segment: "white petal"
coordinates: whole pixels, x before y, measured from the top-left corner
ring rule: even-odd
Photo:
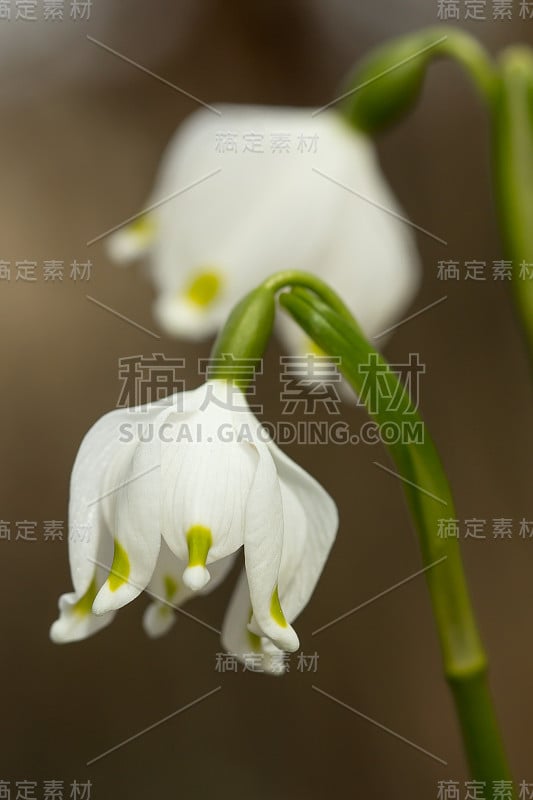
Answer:
[[[338,512],[333,500],[320,484],[279,449],[273,442],[269,446],[281,483],[290,491],[284,494],[286,500],[284,504],[285,524],[285,539],[280,576],[280,601],[288,622],[292,622],[301,612],[308,602],[321,574],[334,541],[338,527]],[[301,514],[302,510],[305,516],[305,542],[301,541]]]
[[[71,573],[75,591],[78,598],[84,595],[94,576],[96,554],[102,537],[110,533],[105,523],[105,504],[101,498],[105,493],[104,480],[119,452],[119,431],[122,423],[129,420],[128,411],[120,409],[110,412],[100,419],[88,432],[81,443],[73,468],[70,485],[69,514],[69,553]]]
[[[111,260],[120,265],[125,265],[143,256],[150,248],[154,240],[156,233],[155,222],[152,215],[145,215],[134,222],[128,225],[122,227],[107,238],[105,242],[107,252]]]
[[[192,340],[201,340],[213,335],[220,329],[231,310],[231,306],[236,299],[232,294],[231,300],[219,303],[207,309],[190,302],[177,289],[170,292],[161,292],[154,305],[154,314],[158,323],[165,332],[171,336],[188,338]]]
[[[112,554],[111,537],[105,536],[100,541],[96,556],[96,560],[104,566],[93,566],[93,577],[85,593],[81,596],[74,592],[62,595],[59,600],[59,617],[52,625],[50,631],[50,639],[56,643],[65,643],[85,639],[110,624],[114,617],[113,612],[100,616],[95,616],[91,611],[92,604],[98,589],[102,584],[107,574],[106,565],[110,565]]]
[[[280,484],[283,508],[283,523],[284,533],[279,575],[279,594],[283,609],[290,622],[294,621],[296,614],[289,615],[287,601],[287,590],[304,561],[308,537],[308,524],[305,510],[297,496],[290,486],[281,479]]]
[[[90,611],[89,600],[93,599],[104,580],[107,572],[107,565],[111,563],[112,543],[109,524],[109,500],[106,496],[105,478],[122,463],[123,451],[119,445],[121,425],[131,421],[130,411],[119,409],[104,415],[88,432],[80,445],[71,476],[69,506],[69,559],[74,592],[62,595],[59,602],[60,617],[52,626],[50,634],[54,641],[72,641],[83,638],[105,626],[113,619],[111,613],[98,620]]]
[[[178,606],[194,593],[182,583],[181,576],[186,564],[174,556],[163,541],[154,573],[147,588],[147,593],[155,599],[144,612],[143,625],[146,633],[153,638],[163,635],[171,628],[175,621],[175,614],[172,606]]]
[[[173,608],[165,603],[153,602],[146,609],[143,616],[143,627],[146,634],[151,638],[158,638],[166,634],[173,626],[176,620],[176,616]]]
[[[195,392],[189,392],[141,408],[115,410],[105,415],[93,425],[84,437],[75,460],[70,483],[69,516],[69,555],[72,579],[77,597],[82,598],[93,578],[96,554],[102,538],[110,535],[114,525],[114,509],[116,498],[116,488],[120,485],[122,476],[134,451],[139,426],[147,426],[167,408],[176,409],[179,400],[184,408],[194,403]]]
[[[182,575],[187,563],[176,558],[169,549],[165,542],[162,542],[160,554],[154,574],[147,589],[147,593],[154,599],[146,610],[143,619],[143,625],[146,633],[153,638],[163,635],[172,627],[176,618],[175,608],[181,605],[195,593],[184,584]],[[210,566],[211,580],[200,594],[206,594],[215,589],[226,576],[234,562],[234,556],[230,556]]]
[[[352,146],[351,134],[337,114],[327,113],[313,118],[309,109],[224,106],[222,120],[203,110],[195,112],[179,130],[165,154],[151,202],[155,202],[186,186],[192,187],[156,210],[158,231],[151,256],[154,283],[160,291],[166,293],[181,292],[196,270],[216,269],[225,279],[227,301],[230,305],[269,274],[281,268],[304,269],[324,252],[339,209],[344,201],[343,190],[314,174],[313,167],[328,174],[341,174]],[[225,131],[232,131],[239,143],[239,153],[217,153],[217,143]],[[170,312],[165,300],[161,302],[160,319],[181,334],[183,326]],[[243,152],[243,145],[251,132],[263,138],[263,153]],[[301,137],[317,137],[316,153],[298,152]],[[282,134],[289,143],[289,152],[272,152],[273,138]],[[221,314],[222,304],[213,306],[204,318],[205,332],[209,317]],[[201,336],[201,328],[193,326],[191,336]],[[211,177],[198,184],[207,174]]]
[[[286,671],[285,657],[283,652],[277,648],[265,637],[260,637],[250,632],[248,626],[252,612],[251,600],[245,570],[240,575],[224,618],[221,640],[224,648],[229,654],[245,664],[248,670],[280,675]]]
[[[134,425],[131,442],[119,442],[112,469],[106,476],[107,491],[104,506],[110,519],[110,526],[114,540],[114,559],[108,578],[95,600],[92,611],[96,614],[101,614],[121,607],[135,598],[145,589],[155,569],[161,542],[161,454],[162,446],[161,433],[170,419],[186,420],[191,408],[196,408],[200,396],[197,390],[168,398],[136,411],[130,415]]]
[[[325,278],[349,307],[367,337],[371,338],[399,320],[419,288],[421,277],[421,266],[414,235],[409,223],[398,218],[406,216],[385,180],[380,168],[374,148],[366,137],[353,133],[351,149],[342,174],[329,175],[363,197],[358,197],[346,189],[338,187],[344,198],[331,234],[327,250],[308,262],[307,270]],[[279,318],[279,330],[289,350],[298,355],[308,351],[306,337],[293,320],[284,314]],[[379,338],[379,345],[383,344],[385,338]],[[316,175],[317,180],[325,180],[320,175]]]
[[[164,445],[162,455],[162,527],[165,540],[176,556],[185,562],[189,560],[187,533],[198,526],[210,532],[212,540],[206,561],[208,565],[236,551],[243,543],[244,520],[247,495],[252,482],[256,460],[255,450],[249,444],[237,442],[233,434],[235,413],[230,409],[221,406],[230,398],[225,383],[214,380],[203,387],[204,407],[189,416],[184,425],[178,419],[172,441]]]
[[[72,472],[69,505],[69,556],[74,592],[63,595],[60,601],[60,618],[52,626],[51,635],[55,641],[68,641],[84,637],[104,626],[113,618],[107,612],[100,621],[88,613],[88,600],[94,598],[108,574],[112,558],[112,533],[114,527],[117,490],[131,466],[130,461],[134,454],[138,438],[137,426],[144,428],[158,418],[164,420],[167,414],[175,414],[178,407],[185,413],[196,408],[202,397],[197,390],[163,400],[146,407],[113,411],[101,418],[88,432],[81,443]],[[144,561],[144,544],[138,537],[132,549],[140,548],[143,558],[137,564],[141,563],[143,574],[137,576],[145,586],[154,567]],[[149,525],[155,526],[160,518],[148,514]],[[111,604],[107,607],[97,608],[101,614],[119,606]],[[144,514],[153,509],[149,502],[140,509]],[[139,530],[135,529],[132,536],[139,537]],[[133,519],[133,526],[138,525],[139,520]],[[132,533],[128,527],[128,537]],[[131,515],[131,508],[126,513]]]
[[[85,639],[91,636],[111,623],[114,617],[114,612],[98,616],[88,612],[80,611],[79,599],[75,593],[68,593],[60,596],[58,605],[60,614],[58,618],[52,625],[50,629],[50,639],[57,644],[68,643]]]
[[[159,551],[161,538],[160,521],[160,442],[156,439],[151,442],[137,442],[132,449],[128,446],[126,466],[117,476],[118,482],[108,490],[114,493],[114,526],[112,531],[114,539],[115,555],[108,579],[100,590],[93,606],[93,613],[101,614],[121,607],[135,598],[144,590],[154,571]]]
[[[278,598],[278,581],[283,542],[283,512],[281,491],[275,465],[266,444],[256,444],[259,459],[247,504],[244,541],[245,563],[253,610],[253,618],[250,623],[250,631],[268,636],[279,649],[291,652],[297,649],[299,645],[298,637],[286,619]]]

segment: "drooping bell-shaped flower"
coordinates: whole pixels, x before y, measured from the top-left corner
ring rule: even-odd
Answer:
[[[74,591],[59,598],[60,617],[51,627],[51,638],[58,643],[86,638],[110,622],[116,611],[146,590],[154,600],[145,613],[144,626],[150,635],[157,636],[167,631],[173,621],[173,609],[195,593],[210,591],[226,576],[242,546],[245,566],[223,626],[223,643],[232,654],[244,660],[249,653],[262,654],[262,669],[278,672],[279,653],[298,649],[298,638],[291,624],[310,599],[338,529],[336,506],[324,489],[277,448],[248,408],[244,394],[226,381],[212,380],[194,390],[143,407],[109,412],[90,429],[81,445],[72,473],[69,512],[69,554]]]
[[[347,303],[368,337],[377,334],[398,320],[419,286],[420,269],[413,233],[380,170],[374,146],[368,137],[351,129],[338,113],[329,109],[314,116],[311,109],[222,105],[220,118],[208,110],[199,110],[182,124],[167,148],[144,217],[112,234],[108,239],[110,256],[123,263],[146,253],[156,293],[155,313],[160,324],[169,334],[197,340],[217,333],[236,300],[271,273],[281,269],[304,270],[326,278]],[[309,349],[306,338],[286,317],[280,330],[291,352],[301,353]]]

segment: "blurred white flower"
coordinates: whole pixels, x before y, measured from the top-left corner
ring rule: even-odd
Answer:
[[[381,172],[371,140],[351,129],[338,113],[328,110],[314,116],[311,109],[220,105],[221,117],[205,109],[195,112],[177,131],[164,156],[145,217],[109,236],[109,254],[122,263],[146,254],[157,294],[155,313],[161,327],[170,334],[196,340],[216,333],[239,298],[269,275],[281,269],[305,270],[323,277],[340,293],[368,336],[373,336],[394,323],[412,299],[419,284],[420,265],[411,228],[397,216],[404,216]],[[287,317],[281,323],[281,332],[291,352],[301,354],[309,348],[305,337]]]
[[[60,617],[51,627],[51,638],[58,643],[86,638],[110,622],[115,612],[145,590],[155,599],[144,615],[144,627],[150,636],[159,636],[173,624],[174,608],[193,594],[213,589],[228,573],[241,546],[244,550],[245,566],[225,619],[222,636],[227,651],[244,661],[252,652],[256,656],[253,667],[277,673],[283,651],[293,652],[300,644],[291,624],[309,601],[335,537],[338,522],[335,504],[322,487],[277,448],[248,408],[244,394],[224,381],[210,381],[196,389],[141,408],[111,411],[92,427],[81,444],[72,473],[69,513],[69,555],[74,591],[59,598]]]

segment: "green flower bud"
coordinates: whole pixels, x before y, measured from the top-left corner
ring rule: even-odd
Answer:
[[[355,127],[369,133],[374,133],[394,123],[409,111],[416,103],[422,87],[428,65],[438,56],[450,56],[463,65],[484,95],[492,95],[494,79],[493,69],[486,53],[476,40],[454,28],[441,27],[427,29],[392,41],[374,50],[357,66],[348,83],[342,98],[343,102],[341,111]]]

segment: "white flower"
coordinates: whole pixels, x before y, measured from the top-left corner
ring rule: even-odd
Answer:
[[[245,566],[223,626],[223,644],[233,654],[244,661],[248,653],[260,654],[264,670],[277,672],[281,651],[295,651],[300,644],[291,624],[310,599],[334,540],[338,522],[335,504],[322,487],[276,447],[248,408],[243,393],[223,381],[209,381],[197,389],[133,410],[115,410],[100,419],[88,432],[81,445],[72,473],[69,513],[69,554],[74,591],[59,598],[60,617],[51,627],[51,638],[58,643],[83,639],[111,622],[115,612],[146,589],[155,600],[145,613],[144,627],[151,636],[159,636],[171,626],[175,607],[195,593],[211,590],[228,574],[238,550],[243,546]]]
[[[351,129],[335,111],[325,111],[313,117],[311,109],[222,105],[220,118],[206,110],[196,111],[179,129],[166,150],[148,207],[154,210],[109,238],[109,251],[114,260],[125,261],[146,253],[157,294],[155,313],[160,324],[169,334],[197,340],[217,332],[237,300],[270,274],[283,269],[305,270],[323,277],[340,293],[369,338],[396,322],[416,292],[420,276],[419,260],[411,228],[397,216],[405,216],[381,173],[373,144],[367,137]],[[290,350],[298,354],[308,351],[308,340],[287,317],[280,330]]]

